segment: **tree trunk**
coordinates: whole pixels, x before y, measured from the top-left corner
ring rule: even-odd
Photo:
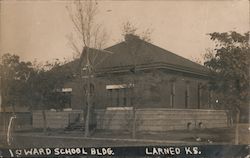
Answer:
[[[43,122],[43,132],[46,133],[47,133],[47,122],[45,110],[42,110]]]
[[[235,145],[238,145],[239,143],[239,125],[240,111],[241,110],[237,109],[236,114],[236,118],[235,131]]]
[[[132,138],[135,139],[136,137],[136,119],[137,121],[136,114],[136,110],[134,105],[133,110],[133,119],[132,132]]]
[[[5,88],[4,86],[2,76],[1,78],[1,82],[0,80],[1,84],[1,100],[2,98],[1,102],[1,106],[2,110],[1,108],[2,111],[1,111],[3,115],[3,131],[2,129],[3,135],[3,140],[6,140],[6,126],[7,128],[6,123],[6,119],[7,113],[6,115],[6,110],[5,106],[6,106],[5,102],[6,96],[7,87]]]
[[[133,107],[132,112],[133,110],[133,114],[132,118],[133,116],[132,129],[132,138],[135,139],[136,137],[136,106],[137,102],[136,98],[137,100],[136,92],[136,88],[135,90],[136,86],[136,63],[134,63],[134,69],[133,82],[134,86],[133,84],[133,96],[132,103]]]
[[[85,132],[84,136],[87,137],[89,136],[89,132],[90,116],[91,100],[91,79],[92,71],[90,65],[89,53],[89,49],[88,47],[86,51],[87,55],[87,62],[86,66],[87,72],[87,83],[86,96],[87,94],[86,98],[87,106],[87,111],[85,123]]]
[[[87,111],[85,125],[85,131],[84,136],[87,137],[89,136],[89,129],[90,115],[90,106],[88,103],[87,107]]]
[[[6,140],[6,113],[5,106],[2,107],[3,111],[2,114],[3,112],[3,140]]]

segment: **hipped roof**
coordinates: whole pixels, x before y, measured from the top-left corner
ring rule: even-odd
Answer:
[[[205,67],[173,53],[167,50],[161,48],[148,42],[142,40],[138,38],[134,38],[132,41],[126,40],[122,42],[107,48],[101,51],[96,49],[88,49],[90,56],[91,64],[93,64],[96,70],[96,71],[105,73],[106,72],[112,72],[127,71],[136,64],[136,66],[140,69],[160,68],[189,73],[206,76],[208,75],[208,69]],[[70,65],[74,66],[77,70],[82,65],[86,65],[86,54],[87,48],[85,48],[80,58],[70,63]],[[131,48],[135,48],[137,50],[131,53]]]

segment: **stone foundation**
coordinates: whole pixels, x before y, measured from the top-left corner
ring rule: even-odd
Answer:
[[[227,115],[225,110],[216,110],[194,109],[175,109],[157,108],[155,109],[138,109],[135,111],[136,125],[136,130],[144,132],[162,132],[170,130],[183,130],[199,128],[218,128],[227,127]],[[97,125],[97,129],[114,130],[120,130],[129,131],[132,129],[133,119],[133,111],[130,109],[117,109],[115,110],[96,110]]]
[[[81,111],[62,111],[58,112],[54,111],[45,111],[46,118],[47,124],[47,128],[55,129],[59,129],[66,128],[69,124],[73,122],[81,115]],[[42,111],[35,111],[32,113],[33,119],[33,123],[32,121],[33,128],[43,128],[43,116]]]

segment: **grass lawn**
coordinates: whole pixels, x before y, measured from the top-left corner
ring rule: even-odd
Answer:
[[[56,130],[50,131],[46,134],[42,133],[41,131],[31,132],[15,133],[13,147],[33,147],[37,146],[42,147],[68,147],[72,146],[76,147],[83,146],[88,147],[95,146],[134,146],[157,145],[168,145],[179,144],[177,145],[186,144],[233,144],[234,136],[233,129],[227,128],[221,129],[209,129],[186,131],[188,130],[172,131],[165,132],[159,133],[137,133],[136,139],[131,139],[131,134],[127,132],[117,131],[101,131],[95,130],[89,138],[84,138],[84,131],[68,131]]]
[[[161,141],[167,140],[168,141],[180,141],[191,142],[212,143],[233,143],[234,137],[234,130],[231,128],[221,128],[219,129],[212,129],[192,130],[190,131],[186,130],[182,130],[170,131],[158,133],[152,133],[154,132],[148,133],[138,133],[136,138],[139,139],[162,140]],[[127,133],[123,133],[119,131],[115,132],[110,132],[106,131],[105,133],[100,131],[96,131],[93,135],[93,137],[110,138],[123,138],[127,139],[131,138],[131,134]]]
[[[95,146],[137,146],[154,145],[191,144],[234,144],[235,130],[234,128],[213,128],[215,129],[210,129],[190,130],[192,131],[184,130],[169,131],[158,133],[154,132],[148,133],[137,133],[136,139],[131,139],[131,133],[127,132],[119,131],[109,131],[97,130],[93,131],[89,138],[84,138],[84,131],[75,131],[53,130],[49,130],[46,134],[42,132],[42,130],[19,132],[14,133],[14,140],[13,147],[33,147],[37,146],[42,147],[42,146],[47,147],[62,147],[83,146],[88,147]],[[249,131],[245,131],[245,135],[242,140],[242,134],[240,133],[242,144],[249,144],[248,139],[249,135]],[[0,148],[3,143],[0,142]]]

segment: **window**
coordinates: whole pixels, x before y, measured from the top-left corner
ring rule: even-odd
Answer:
[[[127,89],[125,87],[123,90],[123,100],[124,106],[127,106]]]
[[[56,92],[56,96],[55,96],[57,101],[56,102],[57,106],[63,108],[71,108],[71,98],[72,88],[64,88],[60,89],[57,89]]]
[[[208,95],[209,99],[208,101],[209,103],[209,108],[213,107],[212,106],[212,99],[213,95],[212,90],[209,90],[209,97]]]
[[[175,81],[171,82],[171,87],[170,100],[170,104],[173,109],[175,102],[175,82],[173,82]]]
[[[112,89],[108,89],[108,93],[109,103],[110,105],[108,106],[113,106],[113,101],[112,92],[113,90]]]
[[[202,108],[201,107],[201,92],[202,84],[200,83],[198,83],[198,109]]]
[[[132,94],[131,96],[132,88],[135,86],[132,84],[120,84],[118,85],[106,85],[106,90],[108,91],[109,101],[109,106],[131,106],[132,104]]]
[[[189,89],[189,83],[186,83],[185,97],[185,108],[188,108],[189,104],[189,92],[190,94]]]
[[[119,97],[120,90],[123,90],[121,89],[115,89],[117,97],[116,95],[116,106],[119,106],[120,105],[119,101],[120,103],[120,95]]]
[[[66,108],[71,108],[71,92],[63,92],[62,101],[63,107]]]

